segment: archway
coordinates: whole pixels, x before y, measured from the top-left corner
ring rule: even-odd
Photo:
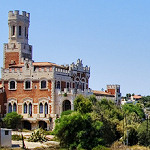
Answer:
[[[68,100],[64,100],[63,103],[63,111],[71,110],[71,102]]]
[[[46,131],[47,127],[47,123],[44,121],[39,121],[39,128],[45,129]]]
[[[25,120],[23,122],[22,120],[22,125],[24,129],[31,130],[31,123],[29,121]]]

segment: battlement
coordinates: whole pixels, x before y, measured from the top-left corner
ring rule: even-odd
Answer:
[[[120,88],[120,85],[116,85],[118,84],[114,85],[107,85],[107,89],[115,89]]]
[[[19,10],[15,10],[13,13],[13,11],[9,11],[8,16],[8,20],[14,19],[12,20],[17,19],[24,19],[29,21],[30,17],[30,13],[26,13],[26,11],[22,11],[22,14],[19,14]]]
[[[65,74],[69,74],[69,70],[57,68],[55,68],[55,72]]]
[[[90,73],[90,67],[87,66],[87,65],[84,67],[83,68],[82,60],[78,59],[77,62],[77,64],[72,63],[70,66],[70,70],[78,71],[82,71],[85,72]]]

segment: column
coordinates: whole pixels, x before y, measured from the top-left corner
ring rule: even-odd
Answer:
[[[55,114],[55,101],[54,103],[55,97],[55,80],[53,78],[52,83],[52,87],[51,91],[52,99],[51,112],[53,114]]]

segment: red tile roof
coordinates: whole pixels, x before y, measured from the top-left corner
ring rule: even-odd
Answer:
[[[33,66],[42,67],[52,67],[53,66],[64,69],[68,69],[64,66],[55,64],[56,63],[46,62],[33,62]],[[18,64],[14,65],[10,65],[10,68],[19,68],[24,66],[24,64]]]
[[[141,99],[143,97],[139,95],[134,95],[133,98],[136,99]]]
[[[115,96],[109,93],[102,91],[100,91],[92,90],[93,94],[97,96],[105,96],[109,97],[108,96],[112,97],[116,97]]]

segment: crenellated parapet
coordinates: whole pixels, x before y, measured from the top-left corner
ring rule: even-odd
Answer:
[[[26,11],[22,11],[22,14],[19,14],[19,10],[15,10],[13,13],[13,11],[9,11],[8,16],[8,21],[13,20],[25,20],[29,21],[30,19],[30,13],[26,13]]]
[[[29,78],[35,80],[40,80],[42,78],[50,79],[50,81],[53,77],[53,71],[52,66],[49,66],[37,67],[33,65],[33,61],[26,59],[25,59],[23,64],[15,65],[13,65],[9,68],[1,68],[2,79],[7,80],[9,80],[13,78],[13,79],[18,80],[26,80],[24,79]]]
[[[82,60],[78,59],[76,64],[74,63],[71,64],[69,68],[69,70],[76,71],[80,71],[90,73],[90,67],[87,66],[87,65],[84,67],[83,68]]]

